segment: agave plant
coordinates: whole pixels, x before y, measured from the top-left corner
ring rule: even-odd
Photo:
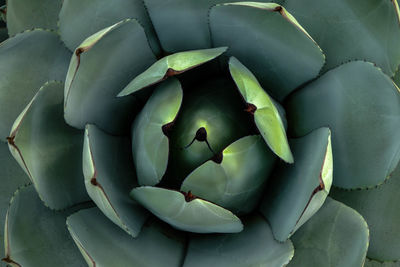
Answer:
[[[400,266],[400,194],[400,140],[397,135],[400,129],[400,96],[398,67],[400,63],[400,12],[396,0],[300,0],[245,2],[221,0],[9,0],[0,2],[3,23],[0,32],[7,31],[9,37],[0,44],[0,106],[1,164],[1,220],[4,225],[4,263],[13,266],[149,266],[153,267],[252,266]]]

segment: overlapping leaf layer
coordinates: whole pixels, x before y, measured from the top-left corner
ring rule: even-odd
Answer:
[[[400,212],[398,208],[400,179],[400,92],[399,88],[400,40],[400,12],[397,0],[296,0],[251,2],[219,0],[80,0],[0,0],[0,165],[2,238],[4,242],[4,263],[13,266],[117,266],[181,267],[198,266],[307,266],[345,266],[390,267],[400,265]]]

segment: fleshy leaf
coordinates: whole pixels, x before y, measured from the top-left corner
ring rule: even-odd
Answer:
[[[274,172],[272,183],[268,185],[268,189],[266,195],[261,204],[260,210],[271,225],[275,238],[280,241],[284,241],[288,238],[302,225],[314,215],[323,204],[330,190],[332,182],[332,154],[330,136],[330,132],[328,128],[321,128],[301,138],[290,140],[290,144],[293,150],[295,161],[294,165],[288,165],[282,162]]]
[[[400,63],[400,51],[397,46],[400,42],[400,33],[397,0],[386,1],[366,0],[340,0],[336,1],[324,0],[319,1],[309,0],[300,1],[296,0],[286,0],[285,6],[299,21],[321,47],[327,56],[327,60],[324,70],[330,69],[343,63],[352,60],[365,60],[373,62],[383,69],[385,73],[392,76]]]
[[[125,96],[131,94],[151,85],[155,84],[172,76],[179,74],[203,64],[219,56],[227,50],[227,47],[221,47],[217,48],[196,50],[180,52],[164,57],[156,62],[145,71],[134,78],[117,96]]]
[[[399,192],[400,188],[400,163],[388,180],[383,184],[374,189],[355,191],[347,191],[337,188],[333,188],[331,192],[332,197],[342,202],[356,210],[364,217],[368,224],[370,231],[370,245],[368,251],[368,257],[374,259],[381,261],[392,261],[400,259],[400,215],[399,210],[400,196]]]
[[[181,86],[177,79],[169,79],[158,86],[142,110],[136,118],[132,127],[132,152],[138,179],[139,185],[154,185],[159,183],[167,168],[169,152],[169,141],[167,136],[165,135],[163,127],[174,120],[178,112],[181,105],[183,94]]]
[[[341,203],[334,200],[328,197],[320,210],[304,225],[291,237],[295,248],[295,253],[293,258],[287,267],[320,266],[362,266],[367,252],[369,234],[368,227],[363,217],[354,210]]]
[[[244,137],[233,143],[223,150],[222,155],[222,161],[218,163],[212,160],[207,161],[192,172],[183,182],[181,187],[181,191],[190,192],[197,196],[210,201],[238,214],[242,214],[251,212],[259,202],[261,196],[268,178],[274,166],[276,159],[264,142],[261,136],[257,135]]]
[[[145,225],[137,238],[133,238],[106,218],[99,209],[95,208],[80,211],[68,217],[67,225],[71,235],[86,261],[89,266],[98,267],[121,266],[160,267],[168,266],[175,267],[179,267],[184,257],[184,243],[178,233],[172,229],[159,223],[151,223]]]
[[[118,133],[127,132],[132,116],[136,111],[142,108],[135,95],[119,99],[115,97],[132,79],[155,62],[155,58],[148,44],[144,30],[137,21],[133,20],[122,21],[102,30],[87,38],[76,50],[71,60],[66,80],[64,96],[65,120],[71,125],[77,128],[83,129],[87,123],[92,123],[111,133]]]
[[[12,36],[23,31],[32,29],[36,28],[40,28],[52,30],[57,30],[58,15],[60,11],[62,4],[62,0],[12,0],[7,2],[7,9],[6,13],[7,25],[8,31],[10,36]]]
[[[166,1],[160,0],[145,0],[144,2],[146,6],[163,50],[169,53],[174,53],[194,49],[212,48],[209,32],[207,18],[209,8],[216,3],[219,3],[224,0],[207,0],[197,1],[175,0]]]
[[[61,39],[65,42],[66,46],[73,52],[85,38],[94,34],[102,29],[114,24],[122,20],[133,18],[137,20],[143,27],[149,42],[149,44],[155,54],[159,54],[160,48],[151,22],[147,14],[143,1],[137,0],[115,0],[111,1],[107,0],[82,0],[78,1],[72,0],[64,0],[62,8],[59,15],[60,19],[59,23]]]
[[[17,188],[29,182],[28,178],[21,168],[18,165],[10,153],[8,147],[6,143],[0,142],[0,161],[2,168],[0,179],[0,238],[0,259],[5,257],[3,253],[5,252],[4,245],[4,225],[6,213],[7,207],[8,209],[10,199]]]
[[[182,181],[196,168],[220,152],[229,145],[240,138],[248,135],[255,134],[254,124],[251,115],[244,111],[246,107],[242,100],[240,95],[233,82],[229,77],[224,78],[211,78],[194,85],[189,90],[185,90],[183,103],[176,120],[173,124],[171,134],[170,159],[167,172],[171,171],[173,173],[167,173],[166,177],[175,180],[176,188],[180,187]],[[206,140],[200,141],[195,138],[200,129],[205,130],[206,136]]]
[[[343,188],[360,188],[371,187],[383,182],[394,169],[400,158],[400,140],[397,136],[400,128],[400,92],[389,78],[371,63],[360,61],[355,61],[340,66],[330,71],[300,90],[295,92],[288,100],[286,107],[288,121],[294,136],[302,136],[317,128],[328,125],[332,131],[333,156],[335,164],[333,174],[334,185]]]
[[[82,154],[83,132],[68,126],[63,119],[63,83],[57,82],[49,82],[42,87],[16,120],[11,130],[10,137],[8,137],[9,147],[12,154],[31,180],[40,197],[51,209],[62,209],[89,199],[86,193],[83,181],[82,167]]]
[[[105,216],[132,236],[137,236],[148,215],[146,211],[137,203],[129,197],[129,193],[132,187],[137,186],[137,182],[135,176],[135,171],[132,162],[132,156],[130,146],[130,141],[125,137],[119,137],[108,135],[93,125],[86,126],[83,154],[83,171],[85,178],[85,184],[88,194]]]
[[[254,118],[256,125],[264,139],[273,152],[285,161],[289,163],[293,163],[293,156],[290,149],[285,131],[285,127],[280,114],[272,99],[270,97],[263,89],[257,80],[257,78],[241,63],[235,57],[231,57],[229,61],[229,66],[230,72],[241,94],[246,102],[255,106],[256,110],[254,112]]]
[[[56,80],[63,81],[67,72],[68,64],[71,54],[63,45],[55,33],[42,30],[34,30],[20,34],[1,43],[0,48],[0,139],[4,140],[9,133],[12,125],[16,118],[44,83],[50,80]]]
[[[229,211],[208,201],[197,198],[195,198],[190,194],[185,195],[181,192],[155,187],[144,186],[136,188],[131,191],[131,197],[135,199],[160,219],[168,223],[175,228],[186,231],[200,233],[236,233],[243,230],[243,226],[239,218]]]
[[[226,2],[226,0],[204,0],[198,1],[176,0],[170,0],[166,1],[162,0],[146,0],[144,1],[162,47],[167,53],[173,53],[193,49],[197,49],[212,48],[212,42],[209,30],[208,19],[208,14],[211,7],[216,4]],[[260,0],[257,2],[272,2],[268,0]],[[281,2],[284,0],[274,1],[275,2]],[[233,2],[239,2],[235,0]]]
[[[75,246],[65,226],[65,221],[67,216],[76,209],[55,212],[45,207],[37,195],[33,186],[28,186],[17,191],[11,200],[10,206],[7,212],[5,226],[5,235],[6,257],[2,260],[14,267],[35,267],[39,266],[44,267],[52,267],[57,266],[64,267],[84,267],[85,263],[78,250]]]
[[[371,260],[367,258],[365,262],[364,267],[400,267],[400,261],[395,261],[381,262],[373,260]]]
[[[272,3],[237,2],[239,3],[227,3],[214,6],[210,12],[210,28],[214,46],[228,46],[227,55],[237,57],[257,78],[263,88],[280,102],[293,90],[305,82],[317,76],[324,63],[324,56],[316,43],[289,13],[280,5]]]
[[[187,255],[184,262],[183,267],[201,267],[205,266],[212,267],[228,266],[233,267],[242,267],[259,266],[278,267],[285,266],[291,259],[294,253],[294,249],[290,239],[284,243],[280,243],[275,240],[269,225],[260,215],[254,215],[244,220],[244,229],[241,233],[228,235],[198,235],[190,238]]]

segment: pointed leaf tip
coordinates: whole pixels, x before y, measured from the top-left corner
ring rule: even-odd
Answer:
[[[177,75],[203,64],[216,58],[226,51],[228,48],[227,46],[214,48],[195,50],[180,52],[162,58],[156,62],[145,71],[134,78],[116,97],[121,97],[129,95],[151,85],[155,84],[168,78],[169,77]]]
[[[273,152],[286,162],[289,163],[293,163],[294,159],[288,142],[283,122],[276,105],[271,97],[263,89],[257,79],[250,70],[234,57],[229,58],[229,69],[232,77],[245,101],[249,104],[254,105],[255,109],[253,113],[256,125],[264,139]]]
[[[231,212],[219,206],[205,200],[197,198],[189,193],[185,195],[180,192],[161,188],[146,186],[133,189],[130,194],[132,198],[139,202],[156,216],[162,220],[168,223],[175,228],[185,231],[200,233],[237,233],[243,231],[243,225],[240,219]]]

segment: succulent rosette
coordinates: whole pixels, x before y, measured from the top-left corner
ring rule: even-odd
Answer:
[[[307,266],[399,266],[400,252],[400,168],[400,97],[398,67],[400,63],[400,31],[399,8],[396,0],[299,0],[246,2],[215,0],[10,0],[1,2],[0,49],[1,220],[4,225],[4,263],[11,266],[115,266],[183,267],[206,266]]]

